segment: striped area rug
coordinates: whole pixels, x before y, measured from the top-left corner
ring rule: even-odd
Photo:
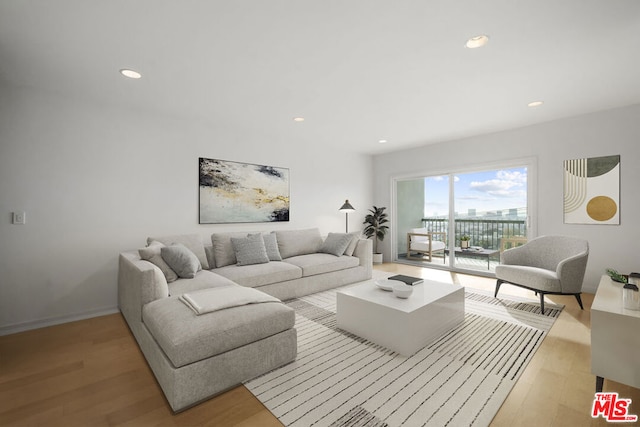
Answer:
[[[298,355],[296,361],[244,384],[285,426],[487,426],[490,422],[560,313],[562,306],[545,303],[545,315],[541,314],[539,304],[529,300],[493,298],[489,293],[467,289],[465,293],[465,321],[412,356],[405,357],[337,328],[336,323],[336,293],[339,288],[286,302],[296,311],[296,326],[298,333]]]

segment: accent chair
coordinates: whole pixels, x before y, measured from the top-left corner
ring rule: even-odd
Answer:
[[[506,250],[501,255],[501,264],[495,267],[495,272],[497,280],[494,294],[496,298],[502,283],[507,283],[531,290],[540,295],[541,311],[544,315],[544,296],[548,294],[557,295],[574,295],[582,310],[581,292],[589,251],[588,241],[578,238],[566,236],[541,236],[527,242],[526,244]]]

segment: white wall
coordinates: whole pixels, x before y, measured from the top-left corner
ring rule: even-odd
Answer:
[[[288,229],[318,226],[322,233],[344,230],[344,215],[337,211],[347,197],[358,211],[349,216],[351,230],[360,229],[367,208],[372,205],[372,157],[344,152],[326,152],[299,126],[286,135],[251,135],[241,128],[231,129],[214,122],[207,123],[137,111],[123,111],[110,106],[22,89],[3,88],[0,110],[0,334],[115,311],[117,304],[117,258],[120,251],[142,247],[147,236],[181,233],[198,233],[206,240],[215,231]],[[274,224],[198,225],[198,156],[286,167],[291,170],[291,222]],[[11,225],[12,211],[26,211],[27,225]],[[298,148],[284,148],[288,141],[295,141]]]
[[[434,170],[440,171],[502,160],[537,157],[538,196],[537,203],[537,235],[556,234],[580,236],[588,239],[590,246],[590,256],[583,290],[593,293],[606,267],[615,268],[621,272],[640,271],[640,252],[637,248],[640,236],[640,105],[550,122],[538,125],[403,151],[374,156],[375,202],[379,205],[391,208],[391,177]],[[571,225],[563,223],[563,160],[621,154],[621,225]],[[391,238],[384,241],[385,260],[390,260]]]

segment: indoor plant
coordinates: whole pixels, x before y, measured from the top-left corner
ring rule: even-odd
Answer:
[[[468,249],[470,245],[470,236],[467,235],[463,235],[460,237],[461,249]]]
[[[374,238],[373,255],[373,263],[382,263],[382,254],[378,252],[378,240],[382,242],[388,230],[388,226],[384,224],[388,223],[387,214],[384,212],[387,207],[379,207],[373,206],[373,208],[368,210],[370,213],[366,215],[365,220],[363,223],[368,225],[364,228],[364,233],[367,238]]]

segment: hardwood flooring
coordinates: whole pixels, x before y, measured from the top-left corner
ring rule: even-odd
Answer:
[[[282,426],[245,387],[240,386],[178,414],[172,413],[124,320],[119,313],[76,322],[0,337],[0,425],[9,426]],[[585,310],[581,311],[573,297],[549,296],[547,300],[566,305],[564,310],[492,422],[491,426],[595,426],[608,424],[601,418],[593,420],[590,413],[594,395],[595,379],[590,372],[590,311],[593,295],[583,294]],[[458,284],[468,287],[493,290],[495,281],[491,279],[399,264],[384,264],[374,267],[380,270],[417,276]],[[640,415],[640,390],[610,381],[605,381],[604,391],[617,391],[621,397],[632,399],[630,413]],[[532,292],[504,284],[499,295],[511,294],[534,298]]]

